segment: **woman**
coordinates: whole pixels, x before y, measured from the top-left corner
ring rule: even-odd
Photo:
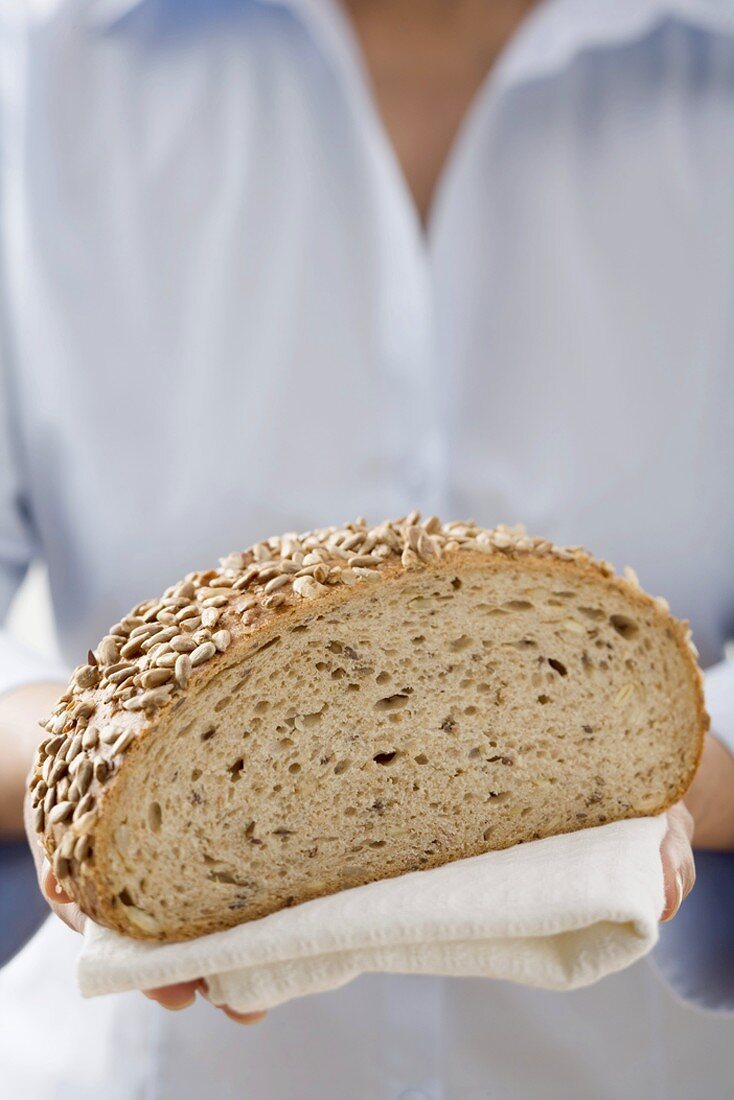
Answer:
[[[60,0],[3,11],[1,166],[4,454],[0,470],[0,575],[6,602],[35,554],[48,561],[59,634],[70,665],[129,606],[191,568],[272,532],[324,524],[362,512],[375,519],[417,508],[492,522],[519,520],[556,541],[583,542],[608,559],[634,562],[647,588],[667,593],[676,614],[690,618],[706,664],[718,662],[734,609],[734,514],[730,504],[734,402],[729,291],[734,270],[734,152],[727,125],[734,98],[734,36],[724,11],[702,2],[457,0]],[[72,981],[78,940],[53,919],[0,977],[0,1064],[12,1096],[255,1097],[259,1100],[587,1098],[690,1100],[728,1095],[729,1023],[681,1008],[645,963],[588,990],[561,996],[498,983],[373,975],[332,993],[291,1003],[240,1033],[202,998],[175,1017],[136,994],[82,1003]],[[714,903],[709,873],[665,934],[658,962],[684,996],[722,1008],[734,1001],[721,960],[726,947],[729,857],[720,858]],[[689,806],[701,847],[734,848],[734,719],[734,667],[723,662],[709,683],[714,730]],[[56,674],[4,639],[0,719],[18,822],[22,779],[42,713],[57,691]],[[676,810],[663,850],[668,918],[692,883],[689,816]],[[190,1005],[193,988],[153,991],[170,1009]],[[76,924],[63,896],[56,912]]]

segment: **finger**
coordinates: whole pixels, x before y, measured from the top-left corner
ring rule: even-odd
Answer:
[[[155,1001],[164,1008],[171,1011],[179,1011],[190,1006],[195,1002],[198,985],[198,981],[189,981],[162,987],[156,987],[143,991],[144,995],[150,999]]]
[[[74,901],[61,887],[52,871],[48,860],[44,858],[40,879],[42,892],[49,902],[60,905],[70,904]]]
[[[230,1019],[239,1024],[246,1025],[251,1025],[259,1022],[264,1019],[267,1014],[265,1011],[261,1011],[248,1013],[239,1013],[231,1009],[227,1006],[220,1006],[222,1012]]]
[[[665,921],[671,920],[677,913],[683,900],[690,892],[695,882],[695,865],[690,843],[692,832],[692,819],[682,806],[676,806],[670,812],[668,818],[668,829],[661,845],[661,856],[663,865],[665,898],[663,911],[660,920]]]
[[[267,1015],[267,1011],[258,1011],[246,1013],[240,1013],[226,1005],[216,1006],[227,1016],[235,1022],[246,1025],[254,1024],[261,1021]],[[209,988],[206,979],[200,979],[198,985],[203,996],[208,1000],[209,998]]]

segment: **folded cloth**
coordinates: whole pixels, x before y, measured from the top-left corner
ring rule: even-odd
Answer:
[[[78,968],[79,985],[84,996],[155,987],[205,976],[211,1000],[242,1012],[273,1007],[296,997],[333,989],[366,972],[413,973],[503,979],[554,990],[568,990],[587,985],[638,960],[655,945],[664,900],[663,879],[659,849],[666,825],[665,816],[624,821],[534,842],[351,889],[312,901],[227,930],[173,945],[134,941],[88,921]]]

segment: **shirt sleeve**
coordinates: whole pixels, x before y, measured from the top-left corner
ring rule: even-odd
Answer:
[[[9,120],[9,105],[14,98],[11,82],[12,66],[5,63],[12,57],[17,35],[4,14],[0,19],[0,625],[5,622],[10,604],[33,559],[40,556],[23,469],[18,418],[14,403],[11,327],[6,306],[5,281],[5,246],[8,212],[4,197],[7,166],[7,144],[12,127]],[[61,663],[40,655],[12,638],[8,631],[0,626],[0,693],[29,682],[66,679],[68,674]]]
[[[651,963],[676,996],[698,1008],[721,1013],[734,1013],[734,853],[698,851],[696,855],[696,886],[672,922],[661,925],[660,940],[651,957]],[[706,702],[711,718],[711,732],[734,753],[734,660],[729,659],[713,667],[706,675]]]

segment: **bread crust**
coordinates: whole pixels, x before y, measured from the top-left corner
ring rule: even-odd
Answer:
[[[217,629],[228,631],[232,639],[225,650],[194,670],[187,688],[175,691],[154,710],[125,710],[100,686],[76,688],[62,698],[63,712],[69,713],[69,699],[80,699],[99,731],[117,730],[115,743],[98,741],[93,753],[96,767],[84,794],[91,808],[79,816],[76,810],[62,821],[53,821],[53,808],[45,814],[39,837],[65,890],[94,921],[124,934],[151,940],[169,937],[129,922],[127,908],[116,903],[105,877],[105,854],[112,843],[110,824],[116,803],[125,796],[125,779],[146,742],[166,730],[186,700],[194,699],[224,670],[242,662],[282,631],[363,596],[366,586],[398,584],[409,571],[440,576],[471,568],[492,572],[514,566],[567,580],[603,580],[641,610],[653,615],[661,630],[669,630],[690,677],[697,718],[696,728],[691,730],[694,763],[681,778],[677,789],[651,812],[662,813],[683,796],[693,778],[701,756],[709,720],[704,701],[703,682],[686,624],[671,617],[664,602],[647,595],[631,580],[613,574],[612,567],[579,550],[565,551],[552,547],[550,552],[536,554],[523,548],[522,533],[513,541],[491,551],[465,545],[405,563],[405,553],[392,553],[373,569],[378,579],[351,584],[338,583],[305,600],[289,588],[282,601],[268,607],[264,585],[253,592],[255,616],[236,610],[243,592],[225,588],[227,603],[222,607]],[[192,924],[185,937],[226,928],[231,922],[213,920],[204,929]],[[41,749],[30,783],[39,785],[46,757]],[[74,724],[64,740],[78,737]],[[127,738],[129,743],[115,753],[114,748]],[[487,534],[504,533],[511,529],[501,528]],[[416,525],[403,522],[402,531]],[[211,579],[211,572],[199,575]]]

